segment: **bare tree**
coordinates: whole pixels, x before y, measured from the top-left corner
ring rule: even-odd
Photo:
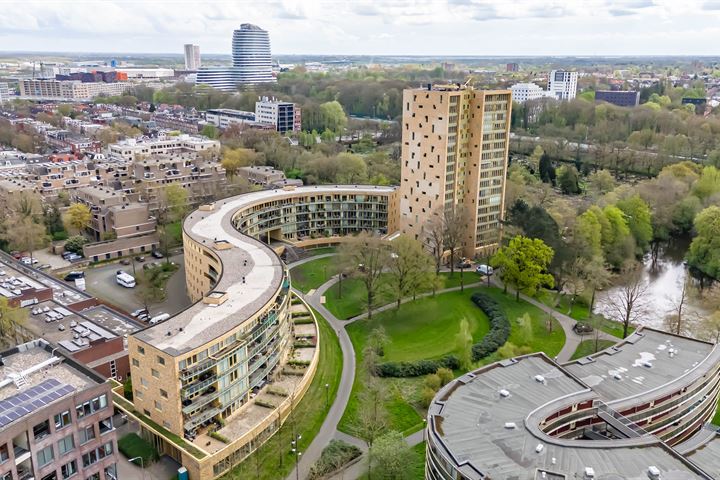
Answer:
[[[623,338],[627,337],[630,326],[646,313],[647,309],[646,300],[646,296],[648,289],[648,284],[643,281],[640,270],[636,267],[628,270],[626,282],[618,289],[616,293],[608,298],[608,304],[609,312],[614,319],[623,323]]]
[[[381,274],[388,263],[389,253],[387,244],[378,236],[363,232],[349,240],[341,246],[339,255],[341,265],[354,265],[353,275],[361,279],[366,289],[366,303],[368,319],[372,318],[372,311],[376,301],[376,297],[381,286]]]
[[[686,278],[683,283],[680,295],[676,298],[669,298],[672,304],[672,308],[665,319],[664,323],[667,329],[678,335],[686,335],[693,331],[698,318],[691,312],[686,312],[685,308],[687,303],[690,292],[688,290],[688,282]]]
[[[436,273],[439,273],[445,248],[444,233],[444,219],[441,212],[435,211],[425,230],[426,234],[426,241],[435,262],[435,269]]]
[[[387,398],[387,390],[385,386],[378,378],[368,374],[363,381],[363,387],[359,395],[360,402],[359,423],[356,427],[360,436],[365,439],[369,447],[371,447],[375,439],[383,433],[388,427],[388,415],[385,405]]]
[[[406,235],[401,235],[390,242],[391,258],[389,263],[390,279],[390,286],[396,298],[397,308],[400,308],[402,298],[411,294],[415,295],[427,282],[426,278],[430,273],[429,268],[431,260],[420,242]]]
[[[443,227],[444,247],[445,251],[449,252],[450,270],[452,275],[454,274],[455,262],[455,256],[461,244],[461,239],[465,225],[466,220],[462,217],[462,210],[458,206],[454,206],[444,211],[443,221],[444,229]]]

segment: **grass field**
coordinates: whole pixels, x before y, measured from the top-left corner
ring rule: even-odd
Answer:
[[[623,325],[619,322],[614,321],[608,319],[603,316],[597,314],[593,314],[593,318],[589,323],[594,326],[598,328],[602,331],[621,339],[623,338]],[[629,328],[628,334],[635,332],[635,327],[631,326]]]
[[[713,424],[717,426],[720,426],[720,399],[718,403],[718,408],[714,417],[712,421]]]
[[[544,289],[536,294],[536,298],[544,304],[578,321],[587,321],[589,314],[589,308],[583,298],[577,299],[570,311],[570,297],[564,294],[560,296],[559,301],[557,301],[557,292],[550,290]]]
[[[321,344],[318,369],[309,389],[294,410],[293,415],[276,434],[247,459],[232,471],[220,477],[224,480],[237,480],[251,478],[269,480],[285,478],[294,466],[294,457],[290,451],[293,423],[296,432],[302,435],[299,445],[300,451],[304,452],[317,434],[328,412],[325,407],[327,394],[331,401],[335,398],[341,377],[342,365],[342,354],[337,337],[325,319],[315,312],[318,318]],[[330,384],[329,389],[326,393],[325,384]]]
[[[595,340],[593,339],[591,340],[585,340],[581,342],[571,358],[573,360],[591,355],[595,353],[611,346],[617,343],[609,340],[599,339],[597,344],[599,349],[595,350]]]
[[[158,458],[158,453],[152,445],[132,431],[118,440],[118,449],[128,458],[141,457],[143,461],[142,466],[148,466],[155,460]],[[139,461],[137,466],[140,466]]]
[[[331,278],[335,273],[334,265],[337,260],[333,257],[323,257],[305,263],[291,269],[290,274],[293,287],[305,293],[311,290],[317,288]]]

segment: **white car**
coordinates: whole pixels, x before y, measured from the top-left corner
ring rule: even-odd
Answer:
[[[489,275],[487,276],[493,275],[493,268],[490,266],[483,264],[476,266],[476,272],[483,275]]]

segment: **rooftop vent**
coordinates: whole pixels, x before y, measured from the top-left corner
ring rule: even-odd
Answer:
[[[655,466],[649,466],[648,469],[648,477],[653,480],[659,480],[661,477],[661,473],[659,469]]]
[[[536,375],[534,378],[536,382],[541,383],[545,383],[545,377],[541,375]]]
[[[500,396],[506,398],[510,396],[510,392],[509,391],[505,389],[501,389],[499,392]]]
[[[217,291],[212,291],[203,298],[203,303],[209,305],[213,305],[215,306],[220,305],[225,302],[228,298],[227,292]]]
[[[622,379],[622,375],[618,373],[615,373],[613,376],[613,378],[617,380],[621,380]]]
[[[584,470],[584,479],[588,480],[590,479],[594,479],[595,477],[595,472],[593,468],[591,467],[585,467]]]
[[[647,368],[652,368],[653,366],[652,362],[648,361],[644,361],[643,360],[642,365]]]
[[[507,429],[514,429],[516,428],[516,424],[513,422],[507,422],[504,424],[504,428]]]
[[[537,453],[541,453],[543,451],[544,447],[544,445],[540,443],[536,446],[535,450]]]

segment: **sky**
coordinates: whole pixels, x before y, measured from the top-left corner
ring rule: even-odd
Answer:
[[[253,23],[269,31],[273,54],[480,56],[671,55],[720,55],[720,0],[361,0],[337,1],[315,0],[235,0],[231,1],[157,0],[0,0],[0,51],[144,53],[182,53],[184,43],[199,44],[202,53],[230,54],[232,31],[242,23]]]

